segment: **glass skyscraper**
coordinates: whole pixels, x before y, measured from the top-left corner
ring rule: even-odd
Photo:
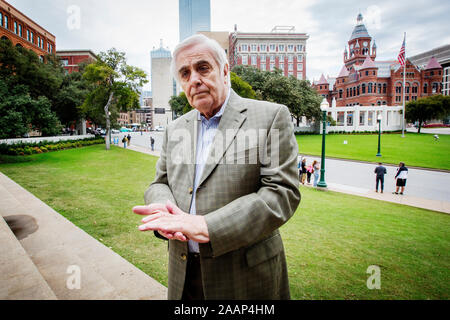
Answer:
[[[179,0],[179,27],[180,41],[182,41],[190,36],[195,34],[200,31],[210,31],[211,27],[211,17],[210,0]]]

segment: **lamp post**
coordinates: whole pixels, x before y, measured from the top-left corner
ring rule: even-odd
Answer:
[[[321,167],[321,174],[319,184],[318,182],[317,187],[322,188],[327,188],[327,185],[325,181],[325,143],[326,129],[327,111],[329,107],[329,104],[325,98],[324,98],[320,106],[320,108],[323,114],[323,120],[322,141],[322,146]]]
[[[382,117],[380,113],[377,118],[377,121],[379,125],[378,142],[378,152],[376,156],[379,157],[383,156],[381,154],[381,123]]]

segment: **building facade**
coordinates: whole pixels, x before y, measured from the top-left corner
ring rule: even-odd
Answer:
[[[195,34],[200,31],[210,31],[211,27],[211,13],[210,0],[179,0],[179,32],[180,42],[189,37]]]
[[[296,33],[294,27],[284,28],[276,27],[269,33],[250,33],[238,32],[236,26],[234,32],[229,35],[229,59],[231,68],[237,65],[249,65],[264,71],[272,71],[276,68],[281,70],[285,76],[293,76],[301,80],[306,80],[306,43],[310,36],[304,33]]]
[[[161,126],[165,127],[173,120],[172,111],[169,102],[171,97],[177,93],[176,84],[170,71],[170,67],[172,59],[171,51],[163,48],[162,41],[160,48],[151,51],[151,83],[153,103],[152,112],[153,113],[151,127],[153,129],[157,126]]]
[[[97,56],[90,50],[64,50],[60,51],[56,51],[56,54],[60,59],[64,67],[68,73],[77,72],[79,71],[79,65],[84,62],[88,63],[90,62],[94,62],[97,60]]]
[[[55,36],[38,24],[15,8],[4,0],[0,0],[0,39],[6,39],[11,41],[14,46],[27,48],[35,52],[39,57],[41,61],[44,61],[45,55],[54,54],[56,49],[56,40]]]
[[[322,75],[319,81],[313,83],[313,87],[332,105],[333,101],[337,107],[354,106],[379,106],[383,105],[394,106],[401,106],[403,102],[403,77],[404,69],[397,60],[385,61],[376,61],[377,51],[377,45],[368,32],[363,22],[363,18],[360,13],[357,18],[357,22],[343,54],[343,66],[337,78],[326,78]],[[442,67],[435,58],[431,57],[424,66],[415,65],[409,58],[406,62],[405,102],[407,102],[431,95],[442,93],[442,83],[443,71]]]

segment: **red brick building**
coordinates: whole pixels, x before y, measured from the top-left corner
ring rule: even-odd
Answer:
[[[86,62],[93,62],[97,60],[97,56],[93,52],[89,50],[65,50],[61,51],[57,51],[56,54],[60,59],[65,69],[70,73],[79,71],[79,64]]]
[[[403,104],[403,68],[396,60],[388,61],[376,61],[377,51],[377,46],[368,32],[363,22],[363,16],[359,14],[357,20],[357,24],[354,29],[343,54],[343,66],[337,78],[326,78],[322,75],[319,81],[312,84],[319,94],[326,98],[330,104],[335,98],[337,107],[358,105],[365,106],[374,106],[381,105],[398,106]],[[433,56],[423,69],[413,64],[407,58],[406,67],[405,96],[405,102],[435,94],[440,94],[442,90],[443,68]]]
[[[46,55],[50,54],[54,54],[56,46],[55,44],[56,40],[55,36],[26,16],[4,0],[0,0],[0,39],[8,39],[16,46],[20,46],[34,51],[40,58],[43,61]]]
[[[229,35],[229,59],[231,68],[237,65],[250,65],[264,71],[271,71],[277,68],[282,70],[285,76],[293,76],[302,80],[306,79],[306,42],[309,38],[309,35],[302,33],[296,33],[294,27],[276,27],[269,33],[247,33],[235,31]]]

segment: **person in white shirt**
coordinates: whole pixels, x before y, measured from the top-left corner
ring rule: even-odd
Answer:
[[[394,179],[396,179],[396,192],[395,190],[394,194],[399,194],[399,189],[401,188],[400,196],[401,195],[403,195],[405,190],[406,182],[408,175],[408,170],[404,163],[402,162],[400,162],[399,167],[397,170],[397,172]]]

